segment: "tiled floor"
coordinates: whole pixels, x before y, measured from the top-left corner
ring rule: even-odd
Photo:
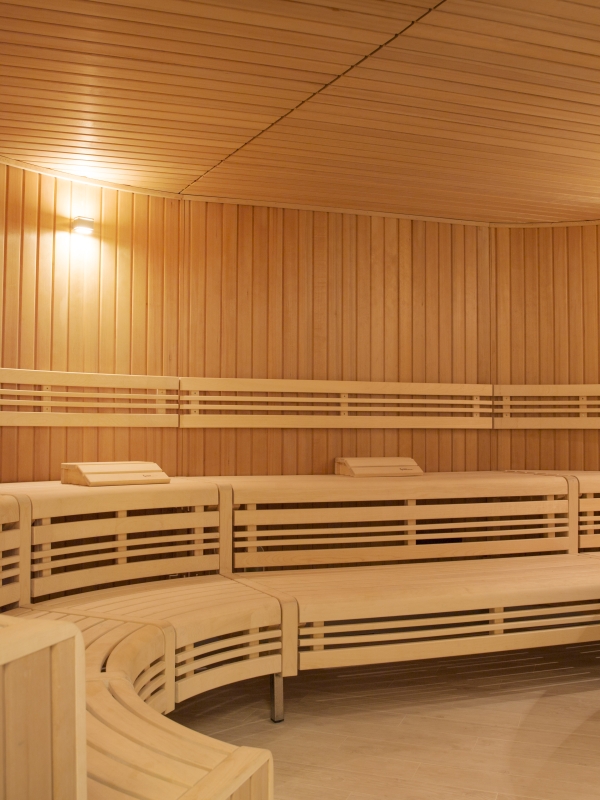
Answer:
[[[267,677],[210,692],[182,704],[171,717],[188,726],[234,744],[267,747],[275,754],[276,800],[526,800],[600,800],[600,645],[591,645],[354,669],[307,672],[286,681],[286,720],[277,726],[269,721]]]

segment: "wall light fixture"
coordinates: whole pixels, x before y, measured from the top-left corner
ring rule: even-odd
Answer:
[[[89,235],[93,234],[94,230],[94,219],[86,217],[79,216],[72,220],[72,232],[78,234]]]

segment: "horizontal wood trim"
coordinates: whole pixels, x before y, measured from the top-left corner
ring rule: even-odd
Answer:
[[[95,428],[178,428],[178,419],[177,415],[157,414],[104,414],[100,413],[20,412],[10,412],[0,411],[0,427],[22,427]]]
[[[295,416],[291,417],[277,416],[208,415],[196,416],[181,416],[180,428],[204,428],[223,429],[240,428],[263,429],[297,429],[301,428],[316,429],[492,429],[491,420],[483,418],[477,419],[429,417],[398,418],[384,417],[337,417]]]
[[[235,569],[264,567],[312,566],[334,564],[356,564],[426,559],[471,558],[495,555],[532,554],[568,551],[569,543],[567,537],[501,541],[469,542],[465,543],[412,546],[405,545],[385,547],[343,548],[313,550],[264,552],[254,553],[235,553]]]
[[[4,427],[47,427],[233,429],[385,429],[566,430],[600,429],[600,384],[516,385],[416,383],[403,382],[171,377],[58,372],[38,370],[0,369],[0,406],[40,407],[39,411],[0,410],[0,425]],[[121,408],[144,409],[147,413],[118,413]],[[105,393],[88,390],[103,388],[113,390]],[[80,388],[80,392],[63,391],[67,387]],[[138,390],[133,395],[124,390]],[[256,413],[273,408],[269,413]]]

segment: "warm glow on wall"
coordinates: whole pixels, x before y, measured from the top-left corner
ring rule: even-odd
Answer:
[[[89,235],[93,234],[94,230],[94,219],[87,217],[80,216],[73,219],[72,224],[72,232],[78,234]]]

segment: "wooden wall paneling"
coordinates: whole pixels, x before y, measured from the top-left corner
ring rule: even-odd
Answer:
[[[102,190],[101,209],[102,231],[100,242],[99,263],[99,312],[98,371],[105,372],[115,369],[117,346],[116,328],[117,256],[118,193],[113,190]],[[116,460],[115,451],[115,429],[98,430],[98,449],[106,460]]]
[[[554,383],[554,350],[553,346],[554,330],[554,277],[552,258],[552,244],[553,234],[552,229],[540,229],[537,233],[539,262],[537,266],[539,274],[539,299],[540,309],[539,313],[540,327],[540,363],[539,374],[541,383]],[[549,465],[554,464],[555,438],[553,431],[541,431],[540,436],[540,466],[549,468]]]
[[[341,375],[343,368],[343,315],[342,310],[343,288],[343,233],[342,214],[332,213],[327,215],[328,219],[327,240],[328,244],[327,251],[327,375]],[[337,453],[341,452],[343,445],[342,430],[328,430],[327,435],[327,468],[329,471]]]
[[[342,266],[341,289],[341,376],[347,380],[355,380],[357,367],[356,358],[357,324],[357,234],[356,216],[348,215],[342,215]],[[357,448],[357,431],[345,430],[341,434],[341,451],[343,455],[356,456]]]
[[[274,377],[282,374],[283,356],[283,337],[284,333],[283,316],[283,209],[270,208],[268,218],[268,270],[267,335],[267,377]],[[267,433],[267,474],[281,474],[283,466],[282,461],[282,431],[277,429],[269,429]]]
[[[185,265],[189,273],[189,282],[190,290],[187,302],[189,309],[189,329],[181,332],[181,339],[185,338],[188,342],[187,360],[182,365],[188,375],[205,374],[206,335],[206,237],[207,207],[205,203],[191,203],[189,207],[190,228],[188,233],[189,237],[189,263]],[[205,431],[190,431],[188,436],[181,436],[182,447],[184,448],[184,474],[202,474],[204,469]]]
[[[411,381],[413,372],[413,360],[412,337],[413,315],[412,280],[413,280],[412,249],[413,227],[411,222],[407,220],[398,220],[399,251],[398,276],[399,304],[398,308],[399,368],[398,376],[400,381]],[[413,431],[398,431],[398,454],[413,453]]]
[[[313,276],[312,284],[313,292],[312,298],[313,308],[313,336],[312,375],[313,379],[327,379],[328,357],[327,347],[328,327],[328,300],[327,296],[328,284],[327,268],[328,264],[328,215],[323,212],[315,212],[313,216],[313,260],[312,264]],[[313,469],[322,473],[327,472],[328,442],[327,431],[315,429],[312,433],[313,451]]]
[[[205,364],[206,376],[221,376],[221,345],[222,323],[221,318],[222,308],[221,299],[223,224],[223,206],[219,204],[208,204],[207,209],[206,232],[206,271],[205,275],[206,285],[205,323],[206,327],[205,354]],[[209,475],[219,475],[221,467],[221,440],[220,431],[206,431],[205,438],[206,449],[204,467]]]
[[[223,209],[222,277],[221,292],[222,324],[222,358],[220,368],[220,375],[226,375],[235,374],[237,367],[237,287],[239,240],[238,236],[239,216],[239,210],[237,206],[224,204]],[[223,430],[221,434],[222,457],[219,475],[226,475],[236,474],[236,450],[235,445],[236,431]]]
[[[5,260],[3,274],[2,357],[3,363],[15,367],[18,363],[19,303],[19,279],[21,262],[22,206],[24,171],[8,168],[6,175],[7,180],[5,189],[6,203],[4,255]],[[18,469],[19,438],[17,429],[3,430],[2,472],[18,476]]]
[[[250,377],[252,373],[252,361],[253,265],[253,208],[249,206],[240,206],[238,212],[237,292],[236,297],[236,355],[235,374],[241,377]],[[237,431],[236,453],[236,474],[245,475],[252,475],[252,430]]]
[[[399,304],[399,241],[398,220],[392,219],[384,219],[384,264],[383,287],[384,319],[383,338],[384,354],[383,375],[385,381],[399,381],[399,318],[398,314]],[[398,431],[386,430],[383,433],[384,440],[383,447],[383,455],[395,455],[398,451]]]
[[[439,272],[439,325],[438,332],[440,365],[439,374],[439,381],[446,383],[451,383],[453,379],[452,372],[452,336],[448,334],[452,329],[452,251],[451,228],[448,224],[440,224],[438,234]],[[438,466],[440,471],[452,471],[452,431],[439,431],[439,443]]]
[[[101,369],[111,372],[228,376],[418,381],[561,383],[598,382],[598,226],[528,229],[479,227],[334,213],[171,200],[76,184],[11,168],[1,170],[5,268],[0,313],[3,334],[2,365],[56,370]],[[598,467],[598,431],[284,431],[185,431],[22,429],[0,430],[2,480],[58,478],[58,464],[68,458],[156,458],[168,471],[200,474],[330,471],[334,455],[402,454],[415,456],[427,469]],[[70,221],[75,211],[95,216],[98,234],[83,242],[70,235]]]
[[[582,251],[582,229],[578,227],[567,228],[568,266],[568,308],[569,332],[568,342],[569,346],[569,383],[582,384],[584,379],[584,349],[583,326],[583,274]],[[574,469],[584,469],[584,434],[582,430],[571,431],[569,446],[569,468]]]
[[[598,231],[596,226],[584,226],[582,230],[583,250],[583,339],[585,346],[583,355],[584,359],[584,383],[600,383],[599,360],[599,345],[600,335],[599,318],[598,267]],[[584,468],[589,469],[598,463],[598,456],[600,445],[600,439],[598,431],[589,431],[584,434]]]
[[[412,316],[413,324],[412,337],[413,355],[412,360],[413,368],[412,381],[426,382],[426,308],[425,304],[426,280],[426,262],[425,257],[426,235],[426,222],[416,221],[413,224],[412,247],[412,299],[413,309]],[[426,469],[426,454],[425,431],[421,430],[415,430],[412,437],[413,445],[413,457]]]
[[[383,380],[385,347],[384,340],[384,294],[385,290],[384,277],[384,259],[385,255],[384,222],[383,218],[371,218],[371,254],[369,271],[371,288],[370,296],[371,300],[370,356],[371,374],[371,380]],[[372,456],[384,456],[384,430],[376,430],[371,433],[370,442],[370,449]]]
[[[299,267],[299,211],[287,208],[283,213],[282,248],[282,359],[281,374],[285,377],[297,377],[299,370],[299,321],[298,317]],[[298,458],[298,431],[286,430],[282,432],[282,474],[294,474],[297,468]],[[242,445],[240,441],[239,450],[241,456]]]
[[[425,222],[425,229],[425,333],[424,346],[425,378],[426,382],[439,381],[440,359],[440,298],[439,275],[440,262],[439,241],[439,224],[434,222]],[[424,431],[426,468],[433,471],[439,471],[439,433],[435,431]]]
[[[298,247],[298,323],[299,327],[298,338],[298,377],[302,379],[310,379],[313,375],[313,363],[312,359],[313,345],[313,333],[314,329],[313,320],[314,307],[312,301],[314,277],[313,273],[314,251],[313,244],[314,216],[312,212],[299,210]],[[298,431],[297,470],[299,474],[308,474],[312,471],[313,459],[313,437],[310,431]]]
[[[114,342],[115,340],[114,367],[116,372],[131,370],[132,334],[132,321],[133,257],[133,221],[134,209],[133,194],[119,191],[116,195],[115,221],[114,226],[115,297]],[[114,451],[116,460],[127,460],[129,456],[130,440],[130,430],[117,428],[114,432]]]
[[[452,351],[451,355],[452,375],[452,381],[461,382],[466,382],[466,343],[465,297],[466,287],[464,251],[465,245],[464,237],[465,231],[465,226],[451,226],[451,255],[452,295],[451,326],[447,333],[451,333]],[[466,470],[466,433],[462,431],[452,431],[452,470]]]
[[[252,338],[252,371],[254,376],[268,377],[268,363],[267,359],[268,345],[268,308],[269,272],[268,268],[269,250],[268,244],[269,234],[269,208],[254,208],[253,213],[254,218],[253,235],[253,284],[252,309],[253,315]],[[267,442],[268,436],[267,431],[253,431],[252,440],[252,474],[268,474]]]
[[[371,322],[371,294],[370,271],[371,236],[371,221],[357,216],[356,223],[356,293],[357,297],[356,316],[356,338],[355,342],[356,380],[370,380],[371,373],[370,366],[371,344],[370,340]],[[358,430],[356,434],[356,456],[367,456],[371,454],[370,443],[370,432]]]
[[[478,360],[477,379],[479,383],[491,383],[494,372],[492,368],[492,319],[495,299],[492,293],[490,247],[490,229],[483,227],[478,227],[476,232],[477,238],[477,295],[478,299],[477,316],[477,356]],[[492,452],[492,432],[484,432],[478,439],[479,448],[478,457],[478,469],[493,469]]]
[[[528,382],[539,383],[539,370],[540,348],[539,333],[540,329],[539,308],[540,304],[537,231],[526,229],[523,232],[524,296],[525,300],[524,321],[526,346],[524,355],[525,363],[524,373]],[[524,465],[540,464],[540,436],[538,431],[525,431]]]

